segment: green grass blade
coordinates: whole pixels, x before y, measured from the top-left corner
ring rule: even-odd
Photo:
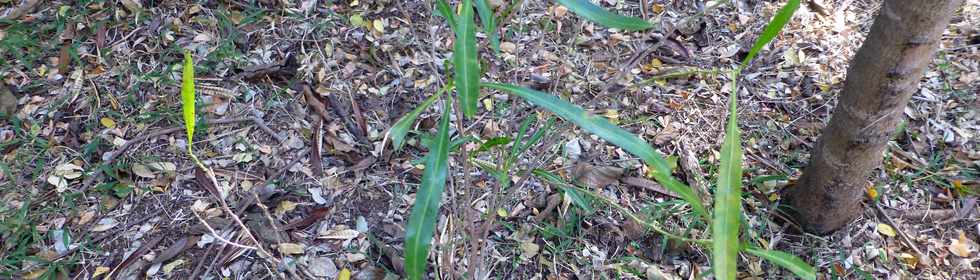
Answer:
[[[488,37],[492,48],[496,54],[500,54],[500,39],[497,30],[496,18],[487,0],[475,0],[476,8],[481,20],[484,30]]]
[[[550,111],[563,119],[569,121],[642,159],[651,169],[651,175],[667,189],[674,192],[691,205],[695,212],[706,219],[709,217],[699,197],[694,193],[692,189],[671,176],[671,170],[667,161],[655,150],[639,137],[621,128],[610,123],[604,118],[589,113],[573,104],[546,93],[513,85],[493,83],[484,83],[483,86],[511,93],[520,97],[535,105]]]
[[[451,7],[445,0],[435,0],[436,8],[439,14],[446,19],[448,24],[454,33],[456,32],[456,19]]]
[[[721,151],[718,181],[714,199],[715,203],[712,225],[713,253],[713,263],[715,279],[734,279],[737,271],[737,260],[741,205],[742,153],[739,131],[736,119],[736,96],[733,90],[729,102],[729,113],[725,136]]]
[[[196,113],[195,110],[195,97],[196,99],[194,80],[194,67],[192,55],[188,50],[183,53],[185,57],[182,75],[181,98],[184,123],[187,135],[187,142],[188,152],[192,151],[193,136],[195,128]]]
[[[448,158],[450,147],[450,139],[448,134],[451,112],[450,101],[447,99],[435,141],[425,159],[425,168],[423,172],[422,181],[417,192],[414,205],[406,227],[404,251],[405,255],[406,272],[409,279],[416,280],[422,279],[426,270],[428,253],[430,248],[435,225],[439,214],[439,207],[448,172]]]
[[[472,3],[473,0],[462,0],[462,10],[457,22],[457,28],[453,59],[455,68],[455,83],[460,100],[463,114],[466,118],[472,118],[476,113],[478,107],[477,100],[479,96],[479,83],[480,67],[477,58],[478,55],[476,46],[474,17]]]
[[[572,202],[574,204],[589,213],[594,212],[594,208],[592,206],[590,201],[583,194],[579,193],[577,189],[568,187],[572,185],[563,180],[562,178],[554,174],[541,169],[534,169],[531,173],[535,176],[545,180],[549,183],[558,187],[562,190],[564,194],[568,195]]]
[[[574,13],[586,19],[607,27],[631,31],[643,30],[653,28],[655,25],[643,19],[639,18],[620,15],[604,9],[594,4],[588,0],[557,0],[558,3],[566,7]]]
[[[780,32],[795,12],[800,6],[800,0],[790,0],[781,8],[764,29],[761,35],[755,42],[752,48],[741,64],[740,68],[744,68],[761,50],[764,46],[773,40]]]
[[[790,0],[773,18],[756,41],[749,53],[739,66],[732,74],[732,80],[736,82],[730,93],[729,102],[729,113],[724,142],[722,146],[719,175],[715,197],[714,215],[712,222],[712,230],[713,248],[712,257],[714,274],[716,279],[734,279],[737,272],[737,261],[741,208],[741,191],[742,155],[740,139],[737,123],[737,83],[739,74],[760,51],[767,44],[775,38],[799,7],[799,0]],[[779,252],[784,255],[790,255]]]
[[[425,100],[417,107],[400,118],[392,127],[388,132],[388,136],[392,141],[393,148],[397,151],[401,149],[405,142],[405,137],[412,127],[419,115],[434,103],[449,87],[445,87],[437,93],[429,97]]]
[[[749,253],[763,258],[764,259],[788,270],[802,279],[809,280],[816,280],[816,273],[814,268],[801,259],[791,254],[779,251],[771,250],[767,250],[751,247],[747,247],[743,249]]]
[[[515,157],[520,155],[524,153],[528,149],[539,142],[545,134],[549,133],[555,121],[554,118],[549,117],[544,126],[530,136],[527,140],[520,144],[520,147],[516,151]]]

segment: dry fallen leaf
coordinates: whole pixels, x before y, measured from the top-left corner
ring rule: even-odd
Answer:
[[[351,271],[345,268],[341,270],[337,278],[337,280],[350,280],[351,276]]]
[[[876,228],[879,233],[886,236],[891,237],[892,237],[896,236],[896,232],[894,228],[889,225],[883,223],[879,223]]]
[[[109,272],[111,268],[103,266],[99,266],[97,267],[96,267],[91,277],[91,279],[95,279],[98,276]]]
[[[949,251],[955,255],[965,258],[969,257],[976,249],[975,243],[967,238],[964,231],[960,230],[959,233],[959,237],[956,239],[951,239],[951,243],[948,248]]]
[[[516,44],[515,44],[511,42],[502,42],[500,45],[501,52],[502,51],[508,53],[513,53],[515,52],[517,48]]]
[[[98,224],[92,227],[91,231],[94,232],[101,232],[106,231],[118,225],[118,223],[115,219],[111,218],[104,218],[100,220],[99,220]]]
[[[141,164],[136,163],[131,166],[131,169],[134,174],[138,176],[143,178],[147,178],[151,179],[156,177],[156,175],[152,172],[148,166]]]
[[[100,123],[105,127],[111,129],[116,127],[116,122],[112,119],[108,117],[103,117],[100,119]]]
[[[573,172],[573,177],[575,182],[584,186],[591,188],[600,188],[618,181],[625,171],[621,168],[608,166],[596,166],[586,163],[578,163]]]
[[[303,254],[305,250],[305,246],[301,244],[293,243],[280,243],[277,248],[280,253],[287,255],[292,255]]]
[[[57,192],[61,193],[67,190],[68,183],[67,182],[62,176],[54,175],[49,175],[46,181],[50,184],[54,186],[55,186]]]
[[[186,261],[182,259],[178,259],[163,266],[162,271],[166,274],[168,275],[172,273],[174,269],[175,269],[179,266],[185,263]]]
[[[348,240],[356,238],[359,234],[359,232],[353,229],[346,228],[346,226],[340,225],[325,231],[319,234],[319,238],[323,239],[344,240]]]
[[[527,260],[533,257],[538,254],[540,248],[541,247],[532,241],[526,241],[521,243],[520,247],[522,251],[521,256],[522,259]]]

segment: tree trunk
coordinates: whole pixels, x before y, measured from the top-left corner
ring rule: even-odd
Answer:
[[[850,63],[846,80],[830,122],[824,130],[797,185],[788,189],[786,196],[790,212],[807,231],[820,234],[829,233],[845,225],[862,212],[861,206],[870,172],[880,165],[883,151],[895,130],[912,95],[916,91],[924,69],[930,62],[943,32],[955,11],[964,0],[885,0],[863,45]]]

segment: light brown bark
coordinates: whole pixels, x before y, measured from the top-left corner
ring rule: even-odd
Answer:
[[[916,90],[924,69],[930,62],[943,32],[957,8],[961,6],[964,0],[885,0],[864,43],[850,63],[845,84],[830,122],[824,130],[797,185],[788,189],[786,196],[791,213],[806,231],[821,234],[831,232],[844,226],[862,212],[861,206],[870,173],[880,165],[884,148],[894,132],[912,95]]]

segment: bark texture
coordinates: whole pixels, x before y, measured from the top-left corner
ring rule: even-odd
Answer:
[[[870,173],[881,164],[883,151],[895,130],[912,95],[916,90],[924,69],[930,62],[943,32],[957,8],[961,6],[964,0],[885,0],[864,43],[850,63],[845,84],[831,118],[812,153],[810,161],[797,185],[788,189],[786,196],[792,214],[808,232],[823,234],[831,232],[844,226],[862,212],[861,206]]]

